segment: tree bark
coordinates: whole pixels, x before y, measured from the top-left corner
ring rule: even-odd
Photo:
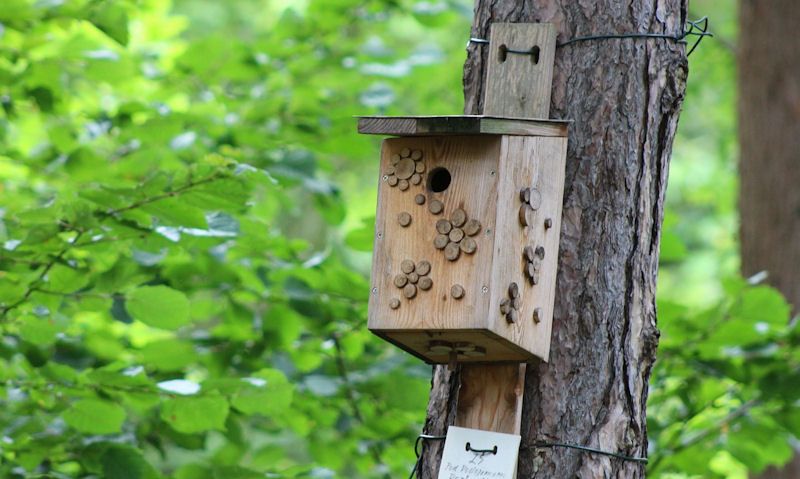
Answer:
[[[555,309],[550,362],[530,365],[527,372],[518,477],[532,478],[597,477],[637,478],[645,476],[642,464],[561,448],[533,448],[536,441],[565,442],[595,447],[632,456],[647,455],[645,411],[648,381],[658,343],[655,304],[659,243],[669,159],[685,87],[687,68],[684,46],[662,39],[586,41],[557,48],[550,117],[573,120],[570,130]],[[552,22],[557,27],[559,43],[577,36],[608,33],[639,32],[680,33],[686,14],[686,0],[623,3],[607,0],[568,2],[553,0],[476,0],[472,36],[487,38],[491,22]],[[438,366],[435,370],[425,432],[441,435],[453,421],[458,388],[458,375]],[[488,45],[472,44],[464,70],[465,114],[481,113]],[[431,442],[424,452],[420,478],[436,478],[442,449]]]
[[[795,309],[800,305],[800,273],[796,270],[800,264],[800,134],[800,51],[797,47],[797,29],[800,24],[800,12],[796,0],[776,0],[768,2],[740,0],[740,32],[738,61],[739,99],[740,185],[739,203],[741,219],[740,228],[742,272],[746,277],[765,270],[768,274],[767,282],[781,291]],[[800,477],[800,456],[796,455],[784,468],[769,468],[759,477],[783,479]]]

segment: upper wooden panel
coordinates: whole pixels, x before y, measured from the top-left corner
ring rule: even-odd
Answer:
[[[472,135],[481,134],[560,137],[566,137],[570,121],[498,117],[494,116],[472,115],[461,115],[457,116],[403,116],[397,117],[375,116],[358,117],[358,133],[394,136]]]

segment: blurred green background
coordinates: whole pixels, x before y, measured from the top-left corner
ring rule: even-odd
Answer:
[[[354,114],[458,114],[462,110],[461,75],[473,6],[466,0],[233,0],[3,0],[0,4],[0,212],[0,401],[0,477],[121,478],[406,477],[414,461],[413,442],[423,425],[431,368],[372,337],[366,329],[366,302],[376,194],[379,139],[356,135]],[[792,406],[798,398],[798,335],[789,322],[790,307],[775,290],[738,277],[735,75],[736,7],[731,0],[695,0],[690,16],[708,15],[717,38],[705,41],[690,59],[690,78],[670,172],[658,296],[661,343],[649,400],[650,477],[740,477],[791,457],[790,438],[800,430],[800,414]]]

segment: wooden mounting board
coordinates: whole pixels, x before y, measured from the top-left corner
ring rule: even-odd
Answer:
[[[453,115],[449,116],[401,116],[397,117],[375,116],[358,117],[358,132],[364,134],[399,136],[460,135],[492,134],[530,136],[541,136],[566,137],[570,121],[531,119],[476,115]]]

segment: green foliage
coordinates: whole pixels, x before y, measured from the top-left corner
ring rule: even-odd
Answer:
[[[63,1],[5,0],[0,3],[0,387],[3,446],[0,477],[103,477],[112,479],[298,477],[404,477],[412,463],[413,440],[423,424],[430,369],[372,337],[365,329],[369,255],[373,242],[376,140],[355,135],[352,115],[374,113],[458,113],[463,44],[469,33],[470,2],[398,0],[219,1],[209,0],[69,0]],[[773,289],[748,284],[736,277],[733,76],[733,59],[720,43],[707,40],[692,58],[692,74],[671,176],[662,252],[658,315],[663,338],[650,396],[651,475],[655,477],[738,477],[789,458],[786,438],[800,434],[800,414],[795,411],[799,335],[788,323],[789,307]],[[735,21],[726,19],[723,34],[735,36]]]
[[[1,477],[209,478],[288,477],[384,477],[408,473],[413,440],[423,421],[429,368],[373,339],[365,329],[373,191],[374,139],[355,136],[352,115],[382,111],[449,111],[460,103],[460,57],[441,53],[458,49],[466,35],[469,9],[458,3],[438,9],[422,3],[385,1],[234,2],[137,0],[49,2],[14,0],[0,2],[0,343],[3,453]]]

